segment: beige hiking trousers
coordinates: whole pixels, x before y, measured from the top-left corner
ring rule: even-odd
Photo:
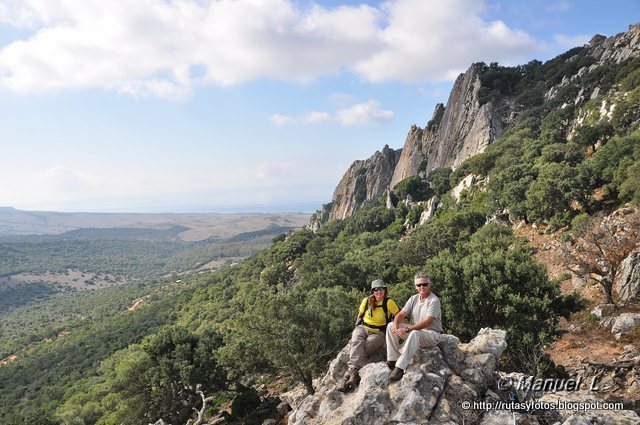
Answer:
[[[400,337],[392,332],[392,323],[387,328],[386,335],[387,361],[396,361],[396,367],[405,370],[416,352],[420,348],[427,348],[435,346],[440,342],[440,333],[432,330],[414,330]],[[402,323],[400,327],[408,328],[409,324]],[[401,339],[406,341],[401,347],[400,343]]]

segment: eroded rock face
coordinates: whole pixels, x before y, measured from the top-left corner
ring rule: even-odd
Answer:
[[[440,198],[436,196],[432,196],[427,203],[424,210],[421,215],[419,221],[419,225],[425,224],[428,220],[434,216],[438,207],[440,203]]]
[[[370,159],[356,161],[352,164],[339,183],[334,192],[327,220],[343,219],[352,215],[363,203],[377,198],[382,195],[389,186],[392,176],[400,155],[401,150],[394,150],[386,146],[382,150],[377,152]]]
[[[587,45],[591,50],[591,55],[597,59],[600,64],[610,60],[616,63],[620,63],[628,59],[636,57],[640,55],[640,24],[636,24],[630,26],[628,31],[609,38],[601,36],[594,36]]]
[[[438,103],[431,120],[424,129],[412,126],[406,139],[401,156],[391,182],[391,188],[404,178],[422,173],[426,174],[435,169],[442,167],[450,167],[455,168],[468,158],[484,151],[486,147],[503,132],[503,118],[494,109],[493,103],[479,104],[478,93],[481,85],[479,76],[482,68],[482,64],[473,64],[465,73],[460,75],[455,82],[446,107]]]
[[[354,162],[337,187],[327,211],[320,212],[314,219],[312,227],[332,219],[349,218],[363,203],[377,199],[389,186],[390,190],[404,178],[417,175],[424,177],[431,171],[441,167],[457,167],[465,160],[484,151],[486,147],[500,136],[506,126],[517,121],[519,110],[514,99],[506,99],[497,106],[490,102],[481,105],[478,96],[481,84],[480,79],[483,64],[472,64],[466,72],[458,77],[450,94],[446,107],[441,104],[436,105],[432,118],[424,128],[415,125],[411,126],[401,150],[394,150],[387,147],[367,160]],[[640,56],[640,24],[635,24],[626,32],[612,37],[596,36],[585,46],[589,55],[595,59],[595,63],[581,69],[573,75],[565,75],[562,81],[550,88],[545,95],[545,99],[551,99],[561,92],[562,87],[579,79],[597,68],[610,62],[618,63]],[[581,87],[573,103],[580,107],[589,98],[607,97],[595,83]],[[601,115],[611,116],[613,105],[603,98]]]
[[[640,298],[640,252],[632,252],[621,264],[619,274],[616,279],[614,285],[614,290],[624,302],[636,298]]]
[[[360,370],[361,381],[355,392],[344,394],[336,390],[336,385],[347,369],[348,346],[333,360],[326,375],[318,382],[316,393],[303,399],[289,416],[289,424],[345,424],[404,423],[456,424],[470,420],[469,413],[460,408],[460,402],[481,399],[492,379],[497,360],[507,346],[506,332],[485,328],[468,344],[461,344],[455,336],[444,334],[439,346],[419,351],[399,382],[389,382],[390,371],[380,353]]]

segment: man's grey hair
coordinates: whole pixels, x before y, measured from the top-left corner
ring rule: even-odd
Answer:
[[[433,283],[433,279],[427,274],[423,272],[419,272],[414,276],[414,280],[419,279],[428,279],[429,283]]]

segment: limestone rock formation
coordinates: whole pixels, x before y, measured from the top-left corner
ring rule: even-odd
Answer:
[[[628,59],[636,57],[640,55],[640,24],[630,25],[628,31],[609,38],[599,35],[594,36],[587,45],[591,50],[591,55],[598,60],[598,64],[602,64],[606,61],[610,60],[616,63],[620,63]]]
[[[456,202],[460,200],[460,196],[463,190],[468,190],[475,184],[479,177],[473,174],[470,174],[461,180],[451,191],[451,196]]]
[[[481,86],[480,76],[485,65],[477,62],[456,79],[446,106],[437,103],[431,119],[424,128],[411,125],[402,150],[384,149],[365,161],[355,161],[344,175],[333,195],[332,202],[315,214],[310,225],[312,229],[331,219],[342,219],[350,216],[364,203],[380,197],[387,188],[392,188],[404,178],[418,175],[425,178],[430,171],[442,167],[456,168],[465,160],[484,151],[486,147],[501,135],[506,126],[516,122],[521,111],[515,99],[507,96],[497,105],[492,101],[481,104],[478,97]],[[640,23],[630,27],[628,31],[612,37],[596,36],[585,46],[587,54],[595,59],[595,63],[580,69],[573,75],[565,75],[561,82],[549,88],[544,97],[548,100],[563,92],[562,87],[580,80],[585,75],[599,67],[613,62],[618,63],[640,56]],[[593,81],[580,88],[573,102],[579,108],[589,99],[607,96]],[[600,113],[610,116],[615,105],[604,99]],[[568,57],[567,62],[575,58]],[[583,113],[579,119],[585,118]]]
[[[615,320],[612,327],[611,332],[614,334],[623,334],[627,333],[631,331],[635,328],[640,326],[640,313],[621,313]]]
[[[425,224],[428,220],[434,216],[438,207],[440,203],[440,198],[436,196],[432,196],[427,203],[424,210],[421,215],[418,224],[421,225]]]
[[[632,252],[621,264],[619,274],[615,281],[614,286],[615,291],[624,302],[636,298],[640,298],[640,252]]]
[[[343,177],[334,192],[328,220],[337,219],[343,219],[350,216],[365,202],[376,198],[383,194],[389,186],[393,172],[400,156],[400,151],[391,149],[386,145],[381,151],[377,151],[372,157],[366,160],[358,160],[353,163]]]
[[[400,159],[391,182],[392,187],[406,177],[426,173],[441,167],[450,167],[455,168],[468,158],[484,151],[486,147],[503,132],[503,118],[495,111],[492,102],[480,105],[478,95],[481,85],[479,77],[483,64],[473,64],[465,73],[460,75],[455,82],[446,107],[443,109],[442,104],[437,105],[432,119],[424,130],[416,126],[412,126],[405,142]],[[510,112],[505,110],[503,114]]]
[[[316,385],[316,394],[304,397],[289,415],[289,424],[345,424],[402,423],[458,424],[469,420],[476,412],[469,410],[465,411],[460,406],[463,401],[481,400],[492,380],[497,360],[506,348],[506,332],[485,328],[469,343],[463,344],[454,336],[444,334],[439,346],[418,352],[401,380],[392,384],[389,380],[390,371],[384,362],[373,359],[360,370],[361,382],[353,393],[344,394],[336,390],[337,383],[347,370],[348,346],[344,348],[331,364],[327,373]]]
[[[330,218],[333,206],[333,202],[323,205],[321,209],[317,211],[311,216],[308,228],[314,233],[318,231],[323,223],[327,222]]]

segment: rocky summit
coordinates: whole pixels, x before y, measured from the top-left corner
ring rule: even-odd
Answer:
[[[483,328],[471,342],[463,344],[454,335],[444,335],[438,346],[430,349],[419,350],[401,380],[397,382],[389,382],[390,371],[385,362],[383,349],[360,370],[361,382],[354,392],[345,394],[337,390],[337,384],[347,370],[349,347],[345,347],[331,363],[327,374],[317,382],[315,395],[302,396],[291,393],[280,396],[295,408],[290,414],[288,423],[293,425],[314,424],[335,425],[344,424],[403,423],[460,424],[477,415],[473,409],[465,409],[468,403],[479,402],[492,392],[486,390],[492,385],[497,361],[507,346],[505,331]]]
[[[517,95],[509,90],[503,91],[499,100],[486,95],[491,88],[483,85],[483,79],[493,68],[483,63],[475,63],[456,79],[446,106],[437,103],[432,117],[424,128],[414,124],[410,128],[402,149],[392,149],[386,146],[368,159],[355,161],[344,175],[335,190],[331,201],[311,217],[310,228],[315,231],[326,221],[350,217],[361,205],[375,200],[394,188],[403,179],[414,176],[427,177],[430,171],[447,166],[454,170],[467,159],[483,152],[488,146],[499,138],[506,129],[527,114],[528,105],[522,104],[523,94]],[[586,75],[597,73],[607,74],[607,66],[613,63],[617,64],[640,56],[640,23],[629,27],[628,31],[612,37],[594,36],[585,46],[568,52],[551,61],[569,63],[575,60],[580,50],[590,58],[590,64],[548,86],[548,81],[544,82],[545,87],[544,100],[553,102],[573,84],[580,84],[571,103],[580,108],[590,99],[605,98],[606,94],[597,83],[581,80]],[[602,104],[602,108],[611,110],[611,105]],[[532,82],[531,90],[539,83]],[[570,104],[565,102],[562,108]]]

